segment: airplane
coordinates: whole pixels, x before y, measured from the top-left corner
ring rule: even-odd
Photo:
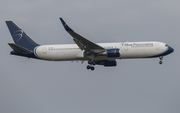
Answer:
[[[159,60],[159,64],[162,64],[163,57],[173,52],[175,50],[174,49],[165,43],[156,41],[133,42],[127,42],[105,43],[95,43],[87,39],[73,31],[65,21],[61,18],[59,18],[63,25],[66,31],[73,37],[73,42],[74,40],[75,44],[70,44],[48,45],[41,45],[32,40],[25,32],[12,21],[6,21],[7,26],[14,41],[14,43],[8,43],[9,46],[14,50],[10,52],[10,54],[20,56],[44,60],[53,61],[82,61],[82,64],[84,61],[88,61],[88,64],[86,68],[89,70],[89,69],[93,71],[95,69],[94,65],[101,65],[105,67],[108,67],[117,66],[117,59],[125,59],[146,58],[154,58],[159,57],[160,61]]]

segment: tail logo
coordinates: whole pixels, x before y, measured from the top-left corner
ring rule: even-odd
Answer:
[[[14,32],[13,38],[17,40],[15,41],[19,41],[21,38],[22,40],[23,30],[18,30]]]

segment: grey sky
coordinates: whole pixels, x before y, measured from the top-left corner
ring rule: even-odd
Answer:
[[[7,113],[75,113],[149,113],[180,113],[180,72],[179,68],[180,64],[179,42],[180,18],[180,1],[176,0],[153,0],[149,1],[135,0],[137,1],[129,0],[75,0],[33,0],[29,1],[19,0],[14,1],[8,0],[0,0],[0,35],[1,33],[0,50],[0,113]],[[80,62],[53,62],[31,59],[9,55],[11,49],[6,43],[13,42],[5,22],[7,20],[13,20],[19,26],[35,41],[40,44],[54,44],[73,43],[72,37],[65,31],[58,17],[63,17],[66,22],[77,32],[83,36],[94,42],[142,41],[159,41],[166,42],[176,50],[169,56],[164,57],[163,65],[159,65],[159,59],[142,59],[118,60],[118,66],[113,68],[106,68],[102,66],[97,66],[94,72],[86,70],[87,61],[82,64]]]

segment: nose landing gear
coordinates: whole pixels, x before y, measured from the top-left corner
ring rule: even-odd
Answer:
[[[160,56],[159,59],[160,59],[159,64],[162,64],[163,63],[162,59],[163,61],[163,56]]]
[[[159,64],[162,64],[164,62],[160,61],[159,60]]]

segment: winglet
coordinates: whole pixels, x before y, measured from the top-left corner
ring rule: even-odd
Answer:
[[[65,22],[61,17],[60,20],[62,23],[65,29],[73,38],[74,42],[78,45],[81,50],[89,51],[93,51],[94,53],[103,52],[106,50],[102,47],[92,42],[78,34],[71,29]]]
[[[66,23],[61,17],[60,19],[63,25],[67,32],[68,31],[73,31]]]

